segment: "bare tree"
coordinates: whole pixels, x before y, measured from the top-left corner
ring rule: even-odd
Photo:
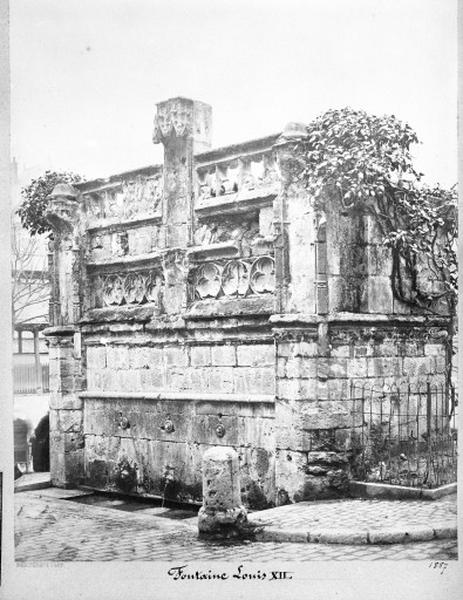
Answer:
[[[43,250],[43,238],[36,236],[31,236],[17,224],[13,224],[11,241],[12,247],[11,257],[12,277],[12,320],[14,329],[27,329],[28,325],[32,326],[38,323],[46,323],[48,319],[49,280],[47,258]]]

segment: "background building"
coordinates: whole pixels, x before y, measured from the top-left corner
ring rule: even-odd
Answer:
[[[11,243],[12,293],[13,355],[13,376],[15,435],[15,463],[28,463],[28,440],[33,430],[39,421],[48,411],[49,374],[48,351],[46,341],[42,334],[43,329],[48,325],[50,289],[48,271],[48,241],[46,236],[32,236],[22,226],[16,211],[21,202],[21,189],[30,183],[31,179],[43,171],[38,167],[19,169],[14,159],[11,166],[12,214]]]

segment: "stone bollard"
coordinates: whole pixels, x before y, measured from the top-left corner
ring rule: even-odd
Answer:
[[[200,537],[215,537],[219,538],[246,537],[249,533],[246,510],[241,503],[238,456],[232,448],[218,446],[207,450],[203,457],[203,504],[198,515],[198,528]]]

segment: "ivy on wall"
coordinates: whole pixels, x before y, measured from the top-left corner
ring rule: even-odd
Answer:
[[[338,198],[343,211],[357,210],[373,215],[383,236],[383,244],[391,249],[393,257],[391,279],[395,296],[403,302],[432,312],[438,303],[446,302],[449,314],[454,314],[457,300],[457,263],[456,252],[457,230],[457,194],[454,188],[447,190],[438,185],[430,187],[422,182],[423,175],[415,169],[410,148],[419,142],[416,134],[410,126],[399,121],[394,115],[378,117],[361,110],[344,109],[330,110],[313,121],[307,128],[307,137],[296,144],[297,159],[293,164],[293,175],[306,186],[318,207],[322,209],[327,196]],[[429,278],[419,277],[423,269],[427,270]],[[435,285],[428,285],[431,278]]]

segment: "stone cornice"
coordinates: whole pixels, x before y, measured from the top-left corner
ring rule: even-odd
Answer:
[[[87,265],[88,270],[93,272],[95,271],[116,270],[120,268],[134,268],[148,264],[159,264],[163,255],[160,251],[155,253],[143,254],[132,256],[117,257],[117,259],[94,262],[88,262]],[[166,254],[167,250],[163,253]]]
[[[42,330],[42,334],[47,337],[69,337],[74,335],[78,330],[77,326],[65,325],[60,326],[48,327]]]
[[[249,155],[265,152],[270,152],[273,146],[278,139],[280,135],[279,133],[236,144],[225,146],[195,155],[196,163],[196,168],[204,167],[224,161],[229,161]]]
[[[196,301],[184,315],[185,320],[204,319],[214,319],[224,317],[236,317],[254,315],[268,315],[272,313],[274,306],[274,295],[270,293],[264,296],[260,296],[247,298],[231,299],[203,300]]]
[[[206,402],[220,402],[255,403],[274,404],[275,396],[268,394],[215,394],[192,392],[171,392],[164,390],[159,390],[159,392],[139,392],[93,391],[80,392],[79,397],[86,399],[129,400],[154,400]]]
[[[447,324],[449,317],[437,315],[405,315],[393,314],[389,315],[369,313],[360,313],[340,312],[327,315],[322,315],[302,313],[275,314],[270,317],[270,323],[274,326],[281,327],[297,325],[317,325],[320,323],[328,323],[336,325],[350,324],[379,325],[418,325],[434,323],[437,324]]]
[[[122,221],[116,218],[101,219],[101,221],[88,227],[87,228],[87,233],[94,234],[101,232],[110,233],[132,229],[154,224],[161,224],[162,219],[162,215],[159,213],[154,215],[145,217],[131,219]]]
[[[123,181],[133,179],[140,176],[143,177],[147,177],[161,173],[162,173],[163,167],[160,163],[155,165],[151,165],[128,171],[112,175],[105,178],[98,178],[74,185],[82,194],[87,194],[91,193],[119,187]]]
[[[213,198],[209,201],[195,204],[195,212],[199,218],[203,218],[211,216],[218,216],[243,213],[273,205],[273,200],[277,194],[277,189],[267,187],[263,188],[230,194]]]

